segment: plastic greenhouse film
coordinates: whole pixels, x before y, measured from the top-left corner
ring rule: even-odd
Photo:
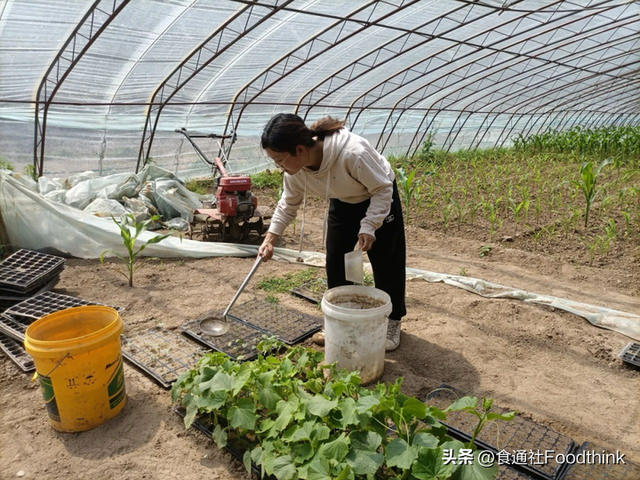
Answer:
[[[125,184],[130,181],[131,175],[128,173],[122,173],[81,181],[67,191],[65,200],[68,205],[81,209],[86,208],[103,190],[108,189],[104,194],[100,198],[108,198],[108,193],[116,191],[118,187]]]
[[[24,185],[16,178],[5,173],[0,173],[0,208],[10,243],[21,248],[43,251],[81,258],[98,258],[104,250],[113,250],[126,256],[119,228],[111,219],[100,218],[65,204],[49,202],[35,190]],[[159,257],[182,257],[199,258],[221,256],[251,257],[257,255],[257,247],[222,243],[207,243],[173,237],[169,237],[161,242],[149,245],[144,251],[144,255]],[[143,242],[155,236],[155,233],[147,231],[141,234],[139,239]]]
[[[56,252],[80,258],[98,258],[101,252],[108,249],[125,254],[118,227],[109,219],[103,219],[61,203],[52,203],[37,193],[35,189],[22,183],[20,174],[10,174],[5,171],[0,173],[0,209],[11,244],[29,249]],[[629,313],[552,296],[538,294],[474,278],[443,274],[429,271],[407,268],[407,278],[445,283],[490,298],[512,298],[565,310],[587,319],[593,325],[619,332],[640,342],[640,315]],[[219,256],[251,257],[257,255],[257,246],[201,242],[171,237],[159,243],[149,245],[143,253],[148,256],[201,258]],[[322,267],[325,261],[324,254],[315,252],[301,252],[277,247],[274,251],[274,260],[284,261]],[[154,236],[153,232],[145,232],[139,237],[143,242]],[[365,263],[365,269],[370,271],[370,265]]]
[[[99,217],[108,218],[114,217],[117,219],[128,213],[124,206],[123,206],[116,200],[98,198],[84,209],[84,211]]]
[[[592,325],[619,332],[636,340],[640,341],[640,315],[630,313],[547,295],[538,294],[490,282],[475,278],[443,274],[415,269],[407,268],[407,279],[420,278],[432,283],[443,283],[461,288],[488,298],[509,298],[521,300],[530,303],[544,305],[566,311],[587,319]]]

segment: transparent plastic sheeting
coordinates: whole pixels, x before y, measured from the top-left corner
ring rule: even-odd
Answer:
[[[569,128],[573,125],[638,124],[637,62],[639,49],[640,2],[625,0],[511,0],[380,0],[284,0],[130,0],[97,36],[81,57],[67,51],[55,70],[62,80],[38,100],[49,100],[44,158],[45,175],[69,174],[86,170],[128,172],[137,162],[150,100],[158,107],[168,101],[154,119],[156,135],[149,156],[183,178],[202,174],[203,167],[175,129],[182,127],[205,133],[237,132],[238,138],[229,160],[233,169],[245,172],[265,167],[256,141],[269,117],[278,112],[296,112],[311,122],[327,114],[346,119],[349,129],[371,139],[386,155],[415,152],[428,131],[439,149],[509,145],[513,137],[549,128]],[[92,18],[102,26],[116,1],[1,0],[0,5],[0,153],[20,170],[34,161],[34,101],[46,70],[54,65],[67,39],[79,49],[96,30],[80,20],[96,5]],[[173,76],[193,52],[199,68],[190,63]],[[163,95],[153,96],[170,78]],[[70,57],[79,62],[67,71]],[[207,152],[219,150],[202,142]],[[77,37],[71,35],[82,24]]]
[[[81,258],[98,258],[103,250],[112,250],[124,255],[126,254],[118,228],[113,221],[98,217],[65,204],[47,200],[36,191],[35,184],[24,176],[0,171],[0,209],[11,244],[22,248],[59,253]],[[444,274],[411,268],[407,268],[407,279],[422,279],[432,283],[445,283],[488,298],[511,298],[564,310],[585,318],[593,325],[618,332],[640,341],[640,315],[629,313],[552,296],[538,294],[474,278]],[[170,237],[157,244],[151,244],[145,250],[145,255],[165,258],[174,257],[202,258],[220,256],[251,257],[257,255],[257,246],[220,243],[210,243]],[[275,248],[274,260],[324,267],[325,254],[314,252],[299,252],[289,249]],[[144,232],[139,238],[143,242],[156,235],[151,232]],[[370,265],[366,264],[365,268],[370,269]]]

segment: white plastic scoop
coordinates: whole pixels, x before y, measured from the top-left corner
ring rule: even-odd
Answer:
[[[364,285],[363,260],[363,255],[361,250],[354,250],[354,251],[346,253],[344,257],[345,267],[345,279],[359,285]]]

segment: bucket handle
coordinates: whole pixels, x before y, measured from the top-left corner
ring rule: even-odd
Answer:
[[[48,373],[44,376],[48,377],[55,371],[65,359],[71,356],[70,353],[71,352],[67,352],[56,364],[49,373]]]

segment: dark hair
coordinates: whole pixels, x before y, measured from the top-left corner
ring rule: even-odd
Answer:
[[[312,147],[315,143],[314,136],[321,140],[335,133],[344,127],[345,122],[333,118],[329,116],[323,118],[313,123],[310,128],[306,126],[303,119],[297,115],[282,113],[272,117],[264,128],[261,138],[261,145],[263,149],[269,148],[269,149],[280,152],[285,152],[295,155],[296,146],[301,145],[308,147]]]

